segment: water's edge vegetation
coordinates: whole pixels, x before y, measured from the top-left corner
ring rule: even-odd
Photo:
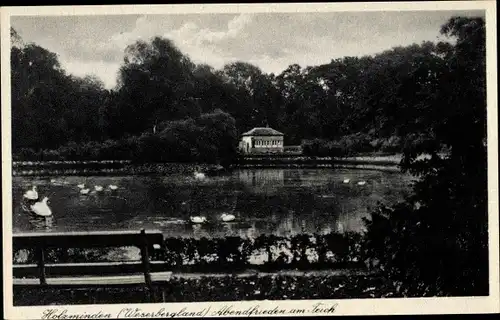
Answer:
[[[165,251],[151,252],[151,258],[155,260],[164,259],[170,267],[173,275],[167,286],[160,285],[166,291],[165,302],[206,301],[208,296],[213,301],[230,301],[264,299],[280,300],[285,299],[329,299],[391,297],[403,296],[404,292],[397,291],[398,283],[387,280],[381,271],[378,260],[372,257],[364,245],[362,235],[355,233],[332,233],[321,235],[310,235],[302,234],[291,237],[279,237],[272,235],[262,235],[254,239],[245,239],[238,237],[210,238],[165,238]],[[108,294],[120,297],[120,301],[135,302],[148,302],[143,288],[127,289],[100,288],[98,291],[88,288],[84,290],[65,289],[43,289],[50,295],[49,304],[63,304],[102,303]],[[87,262],[110,261],[105,248],[100,249],[74,249],[69,252],[53,249],[46,252],[47,263],[62,262]],[[16,305],[32,304],[34,300],[41,304],[45,301],[44,294],[40,295],[40,291],[26,288],[15,288],[14,292]],[[22,250],[14,254],[14,262],[23,264],[36,263],[34,252]],[[158,293],[153,292],[157,299],[162,296]],[[224,290],[228,286],[235,290]]]
[[[13,176],[43,176],[66,175],[107,175],[130,174],[187,174],[192,172],[196,166],[209,174],[220,174],[236,168],[332,168],[382,170],[396,172],[400,171],[399,164],[401,160],[401,156],[396,155],[392,156],[371,156],[342,158],[297,156],[285,157],[249,157],[240,159],[226,168],[220,166],[204,163],[135,163],[130,160],[77,161],[13,161],[12,172]]]
[[[237,237],[211,238],[166,238],[164,242],[165,251],[158,250],[151,252],[151,260],[163,260],[174,272],[206,272],[241,271],[251,268],[269,272],[290,269],[308,270],[366,268],[373,265],[372,258],[363,241],[363,235],[353,232],[341,234],[337,233],[321,234],[301,234],[289,237],[281,237],[273,235],[261,235],[253,239]],[[46,263],[91,262],[109,261],[109,251],[106,247],[99,249],[72,249],[68,251],[60,249],[51,249],[46,252]],[[15,252],[12,260],[16,263],[37,263],[33,250]],[[135,258],[140,259],[136,252]]]

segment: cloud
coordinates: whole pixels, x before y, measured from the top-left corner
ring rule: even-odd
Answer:
[[[218,69],[233,61],[242,61],[252,63],[267,73],[279,73],[291,64],[296,63],[305,66],[327,63],[332,59],[348,56],[357,56],[377,53],[398,46],[438,40],[439,28],[450,17],[456,15],[485,15],[479,12],[436,11],[422,12],[393,12],[280,13],[230,14],[154,14],[140,16],[134,15],[46,17],[17,17],[12,20],[13,25],[26,42],[34,42],[58,54],[67,71],[76,75],[95,74],[105,82],[107,89],[115,86],[117,72],[123,60],[125,47],[141,39],[147,41],[155,36],[162,36],[173,41],[178,48],[196,63],[204,63]]]
[[[218,45],[224,41],[236,39],[252,21],[252,16],[245,14],[240,14],[229,21],[225,30],[219,31],[215,31],[208,28],[199,27],[196,23],[190,22],[185,23],[178,29],[165,33],[164,37],[171,39],[181,50],[192,58],[195,62],[200,61],[204,63],[208,63],[214,66],[219,66],[225,61],[229,61],[232,57],[225,55]]]
[[[101,79],[107,89],[112,89],[116,84],[118,73],[120,67],[120,63],[116,63],[101,61],[74,61],[61,58],[60,61],[62,66],[67,72],[79,77],[84,77],[88,75],[94,75]]]

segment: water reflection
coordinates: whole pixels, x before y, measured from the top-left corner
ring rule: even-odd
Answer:
[[[389,204],[401,200],[409,190],[410,177],[402,174],[361,170],[300,169],[243,169],[224,176],[210,177],[201,183],[188,176],[177,175],[159,176],[73,177],[54,177],[55,181],[26,177],[13,177],[13,231],[41,230],[54,231],[83,230],[133,229],[144,228],[162,230],[167,236],[198,237],[212,237],[230,235],[237,235],[254,238],[260,234],[293,235],[303,232],[314,233],[326,233],[332,231],[361,231],[363,227],[361,218],[368,215],[370,208],[374,208],[378,202]],[[50,198],[53,218],[44,220],[27,215],[20,206],[23,192],[34,184],[38,186],[40,197],[53,194]],[[107,188],[101,193],[81,195],[77,185],[83,181],[90,189],[97,185],[107,186],[111,184],[119,185],[118,190],[112,191]],[[188,217],[192,215],[204,215],[211,222],[207,225],[191,225]],[[222,213],[235,214],[236,222],[224,223],[219,218]],[[361,187],[355,183],[362,180],[368,182]],[[351,183],[344,184],[343,179],[350,179]]]
[[[284,186],[285,178],[285,170],[283,169],[267,170],[269,169],[256,169],[252,170],[242,170],[238,171],[238,177],[239,181],[243,183],[248,190],[252,190],[253,192],[264,193],[268,193],[276,190]]]
[[[194,237],[198,238],[207,237],[209,236],[205,229],[204,230],[202,225],[194,224],[192,226],[192,233]]]

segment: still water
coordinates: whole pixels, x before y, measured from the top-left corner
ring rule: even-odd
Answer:
[[[225,175],[197,180],[193,177],[184,175],[90,177],[64,176],[47,178],[25,177],[13,177],[13,232],[36,231],[133,230],[145,228],[163,231],[166,236],[185,237],[219,237],[228,236],[255,237],[261,234],[273,234],[281,236],[294,235],[300,233],[321,233],[355,231],[363,231],[362,217],[368,217],[368,213],[380,203],[395,204],[411,191],[412,176],[398,173],[365,170],[321,169],[241,169]],[[33,185],[37,185],[40,198],[48,195],[53,218],[37,218],[24,211],[21,206],[22,194]],[[204,215],[209,221],[204,225],[192,225],[189,221],[189,216]],[[222,222],[220,216],[223,212],[237,216],[234,222]],[[81,195],[77,185],[83,183],[92,190],[88,195]],[[104,191],[97,193],[94,189],[95,185],[104,186]],[[114,184],[119,188],[113,191],[107,187]],[[357,185],[358,181],[365,181],[365,185]],[[350,179],[349,183],[344,183],[344,179]]]

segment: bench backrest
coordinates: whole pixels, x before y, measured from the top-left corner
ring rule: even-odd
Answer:
[[[140,248],[141,252],[141,263],[115,263],[111,262],[101,263],[88,263],[53,265],[47,265],[49,272],[52,271],[58,274],[77,273],[89,272],[96,273],[106,273],[116,271],[138,271],[139,267],[144,274],[146,285],[151,285],[151,268],[149,258],[149,250],[156,244],[163,248],[163,234],[159,231],[142,231],[109,231],[101,232],[97,231],[87,232],[75,232],[45,233],[41,232],[19,233],[13,235],[13,248],[14,252],[22,249],[34,249],[36,254],[37,266],[29,265],[14,265],[15,274],[24,275],[33,274],[35,270],[40,280],[40,284],[46,284],[46,275],[45,250],[51,248],[61,248],[65,249],[74,248],[119,247],[134,246]]]
[[[50,248],[86,248],[109,247],[120,247],[131,246],[142,247],[145,242],[150,246],[154,244],[162,245],[163,239],[163,234],[159,231],[148,231],[143,230],[139,231],[132,231],[80,232],[66,232],[50,233],[36,232],[13,234],[13,250],[28,249],[33,249],[37,247]]]

